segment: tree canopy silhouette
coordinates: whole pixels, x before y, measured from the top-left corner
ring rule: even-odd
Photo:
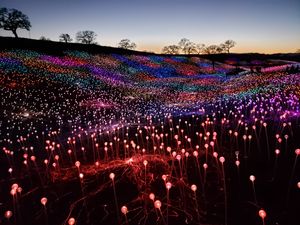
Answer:
[[[221,45],[221,46],[224,50],[225,52],[230,53],[230,49],[234,47],[236,44],[236,42],[232,40],[227,40],[222,44]]]
[[[72,39],[69,34],[65,33],[61,34],[59,37],[59,41],[67,43],[70,42],[72,42]]]
[[[96,44],[95,40],[97,35],[94,31],[84,30],[86,31],[81,31],[77,32],[76,36],[76,40],[79,42],[83,43],[84,44]]]
[[[196,47],[195,43],[191,42],[189,39],[183,38],[182,38],[178,44],[178,45],[181,49],[184,54],[192,54],[198,52],[196,51]]]
[[[128,39],[123,39],[118,43],[118,47],[121,48],[126,49],[130,49],[132,50],[136,48],[136,44],[133,42],[132,42]]]
[[[222,52],[223,50],[223,48],[221,46],[217,45],[211,45],[209,46],[204,49],[204,53],[209,54],[217,54]]]
[[[171,45],[163,47],[162,52],[162,53],[167,54],[179,54],[180,48],[179,46],[175,45]]]
[[[51,39],[44,37],[46,36],[42,36],[38,39],[40,40],[47,41],[51,41]]]
[[[15,9],[0,8],[0,28],[1,28],[8,31],[12,31],[12,32],[17,39],[18,37],[17,30],[18,28],[23,29],[30,30],[31,25],[28,17],[20,11],[19,11]]]

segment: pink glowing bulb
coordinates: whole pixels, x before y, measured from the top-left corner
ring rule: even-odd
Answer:
[[[261,211],[260,209],[258,213],[260,217],[264,220],[264,219],[267,215],[265,211],[266,210],[261,209]]]
[[[208,166],[205,162],[203,165],[204,170],[205,169],[209,168],[208,167]]]
[[[238,168],[240,164],[240,161],[238,160],[236,160],[235,163]]]
[[[295,152],[295,153],[297,156],[300,155],[300,149],[296,149]]]
[[[198,151],[193,151],[193,155],[194,157],[198,157]]]
[[[276,149],[275,152],[276,155],[279,155],[280,154],[280,150],[278,149]]]
[[[176,158],[179,162],[181,159],[181,155],[177,155]]]
[[[76,221],[73,217],[68,220],[68,225],[74,225]]]
[[[80,163],[81,162],[77,161],[76,160],[75,165],[78,169],[80,167]]]
[[[9,168],[8,171],[10,173],[12,173],[13,169],[11,168]]]
[[[167,147],[167,150],[170,154],[171,150],[171,147]]]
[[[46,197],[42,197],[44,198],[40,198],[42,199],[40,200],[41,204],[45,206],[48,200]]]
[[[109,177],[112,181],[113,179],[114,181],[115,175],[114,173],[110,173],[109,176]]]
[[[256,178],[255,177],[254,175],[250,175],[249,179],[250,179],[251,182],[254,182]]]
[[[172,155],[175,159],[176,155],[176,152],[174,151],[172,153]]]
[[[13,197],[16,193],[16,189],[11,189],[10,193]]]
[[[7,210],[4,215],[6,217],[4,218],[10,219],[11,218],[13,214],[12,211],[8,210]]]
[[[126,206],[122,206],[121,209],[121,211],[125,216],[128,212],[128,208]]]
[[[169,190],[172,186],[173,185],[169,182],[167,182],[166,185],[166,189]]]
[[[219,159],[219,161],[223,164],[225,161],[225,159],[222,155]]]
[[[218,153],[217,152],[213,152],[213,157],[217,158],[218,157]]]
[[[167,178],[167,176],[166,175],[162,175],[162,178],[165,182]]]
[[[297,186],[300,190],[300,180],[297,184]]]
[[[206,144],[203,146],[207,149],[209,145],[207,144]]]
[[[196,192],[197,188],[198,187],[194,184],[192,185],[191,186],[191,190],[195,192]]]
[[[148,162],[147,160],[144,160],[143,163],[145,167],[147,166]]]
[[[153,202],[155,198],[155,194],[154,193],[150,193],[149,196],[149,197]]]
[[[84,178],[84,174],[82,173],[80,173],[79,176],[80,179],[83,179]]]
[[[161,201],[157,200],[154,202],[154,207],[158,209],[162,208],[161,207]]]

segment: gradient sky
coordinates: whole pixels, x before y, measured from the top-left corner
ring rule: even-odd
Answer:
[[[180,39],[184,37],[196,43],[213,44],[219,44],[228,39],[237,41],[237,46],[231,50],[235,52],[258,52],[262,53],[293,52],[300,48],[300,0],[194,0],[63,0],[0,0],[0,7],[15,8],[21,11],[29,17],[32,27],[30,32],[18,30],[19,36],[38,39],[43,36],[57,41],[60,33],[69,33],[74,38],[77,31],[82,30],[93,30],[98,34],[97,41],[99,45],[115,46],[122,38],[128,38],[136,43],[139,50],[146,50],[160,52],[163,46],[171,44],[177,44]],[[12,36],[12,34],[1,29],[0,36]]]

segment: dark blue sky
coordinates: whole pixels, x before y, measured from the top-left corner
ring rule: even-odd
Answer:
[[[93,30],[98,34],[97,42],[102,45],[116,46],[121,38],[128,38],[137,43],[139,50],[150,50],[159,52],[164,45],[176,44],[183,36],[196,43],[218,44],[227,39],[234,39],[238,44],[232,51],[239,52],[264,52],[268,53],[281,52],[294,52],[300,48],[300,0],[251,0],[247,1],[239,0],[122,0],[108,0],[104,1],[88,0],[1,0],[1,7],[21,9],[30,19],[32,26],[31,32],[19,30],[19,34],[24,37],[38,38],[43,35],[52,40],[57,40],[60,33],[68,33],[74,38],[77,31],[82,30]],[[1,36],[11,36],[10,32],[0,31]]]

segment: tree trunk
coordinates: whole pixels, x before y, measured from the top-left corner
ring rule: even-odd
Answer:
[[[18,37],[16,30],[12,30],[13,34],[14,34],[15,38],[19,38]]]

